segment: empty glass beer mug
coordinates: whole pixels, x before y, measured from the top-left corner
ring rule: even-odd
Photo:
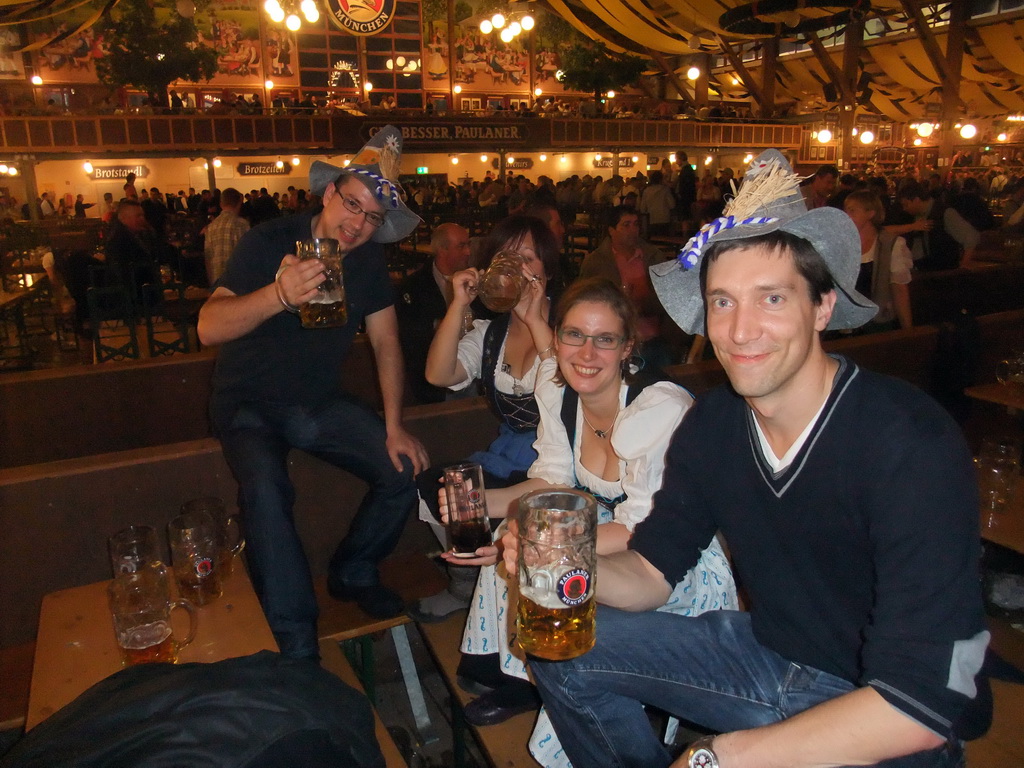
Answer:
[[[168,533],[172,557],[173,570],[180,596],[197,606],[207,605],[220,597],[222,590],[220,564],[221,556],[221,539],[217,522],[207,510],[182,513],[168,524]]]
[[[983,442],[975,463],[978,473],[979,501],[985,527],[991,528],[999,525],[1001,514],[1005,512],[1014,495],[1020,470],[1021,443],[1013,438],[987,438]]]
[[[597,503],[590,494],[573,490],[549,489],[531,492],[520,497],[518,517],[520,548],[518,562],[519,589],[520,593],[517,617],[517,642],[528,654],[550,660],[569,660],[590,650],[595,642],[595,593]]]
[[[170,601],[168,571],[161,562],[147,564],[135,572],[119,574],[108,587],[108,597],[116,638],[125,666],[154,662],[176,663],[178,651],[188,645],[194,638],[197,619],[193,606],[184,600]],[[190,623],[189,632],[183,640],[176,640],[172,629],[170,616],[172,608],[183,608],[189,615]]]
[[[477,286],[478,295],[485,306],[493,312],[502,313],[511,311],[519,302],[526,285],[526,278],[523,272],[524,260],[519,253],[509,250],[502,250],[495,254]]]
[[[157,542],[156,531],[152,527],[132,525],[116,533],[108,539],[108,547],[114,576],[125,573],[134,573],[144,566],[161,560],[157,550]]]
[[[318,259],[323,263],[325,280],[319,285],[317,295],[300,307],[300,316],[303,328],[322,328],[344,326],[347,321],[347,312],[342,265],[343,256],[337,240],[328,238],[316,238],[296,242],[296,255],[301,260]]]
[[[223,501],[217,497],[202,497],[185,502],[180,509],[182,514],[205,511],[209,513],[217,523],[221,555],[219,563],[222,583],[232,574],[234,560],[244,548],[245,541],[238,515],[229,515]]]
[[[466,462],[444,468],[444,480],[448,509],[448,527],[454,555],[462,557],[472,557],[478,548],[491,545],[492,537],[488,516],[482,466],[473,462]]]

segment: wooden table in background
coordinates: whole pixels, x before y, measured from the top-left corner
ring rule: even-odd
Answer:
[[[50,593],[42,600],[26,724],[26,732],[69,703],[94,684],[123,668],[120,653],[116,643],[107,598],[108,580],[88,585]],[[179,662],[212,662],[249,655],[264,650],[278,650],[248,576],[237,561],[233,573],[224,586],[224,594],[212,604],[197,609],[198,626],[194,641],[179,653]],[[176,637],[187,631],[187,617],[184,611],[174,610],[171,615]]]
[[[973,399],[1005,406],[1012,411],[1024,411],[1024,386],[1013,384],[1005,385],[997,382],[969,387],[964,390],[965,394]]]

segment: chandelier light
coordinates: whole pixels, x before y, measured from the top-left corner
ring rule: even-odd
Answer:
[[[934,124],[925,122],[927,123],[920,123],[917,127],[917,131],[918,135],[922,138],[928,138],[933,134],[934,130]]]
[[[303,16],[308,23],[316,23],[321,18],[315,0],[301,0],[301,4],[293,0],[265,0],[263,7],[272,23],[279,24],[283,22],[288,30],[297,31],[301,28]]]
[[[970,139],[974,138],[977,134],[977,129],[975,125],[969,123],[964,125],[960,129],[960,136],[965,139]]]
[[[822,144],[830,142],[832,139],[832,132],[828,128],[824,128],[818,131],[817,140]]]
[[[498,30],[501,41],[509,44],[523,32],[532,30],[535,25],[535,19],[527,12],[521,11],[512,6],[498,8],[489,16],[479,22],[479,31],[486,36]]]
[[[860,135],[860,142],[865,145],[868,145],[874,142],[875,136],[873,132],[869,130],[864,130]]]

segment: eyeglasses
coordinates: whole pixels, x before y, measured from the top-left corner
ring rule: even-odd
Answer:
[[[608,334],[590,335],[584,334],[575,329],[563,329],[558,330],[558,338],[560,342],[569,346],[580,347],[584,346],[588,338],[591,339],[594,345],[597,349],[608,350],[614,350],[619,349],[626,340],[624,337]]]
[[[385,216],[379,212],[367,211],[362,208],[356,199],[339,191],[338,194],[345,208],[353,214],[362,214],[370,225],[376,228],[382,226],[385,221]]]

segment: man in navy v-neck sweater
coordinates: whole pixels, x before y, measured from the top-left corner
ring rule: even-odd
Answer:
[[[847,359],[824,354],[819,333],[829,327],[851,327],[869,319],[875,308],[852,289],[857,267],[856,233],[843,213],[821,208],[788,221],[774,218],[721,223],[738,231],[705,248],[699,275],[677,276],[661,300],[686,331],[703,326],[731,382],[699,399],[678,430],[667,454],[664,484],[649,516],[634,532],[629,551],[598,559],[596,648],[570,662],[530,663],[556,731],[575,768],[606,766],[668,766],[672,759],[649,727],[641,704],[651,704],[720,733],[697,741],[675,765],[774,768],[876,764],[902,768],[960,766],[963,738],[975,736],[987,725],[985,680],[978,675],[987,643],[978,578],[979,541],[976,488],[970,456],[956,425],[931,399],[907,384],[862,370]],[[751,599],[750,614],[717,610],[692,619],[652,612],[720,530]],[[507,565],[515,564],[516,537],[505,536]],[[671,290],[689,294],[673,304]]]

